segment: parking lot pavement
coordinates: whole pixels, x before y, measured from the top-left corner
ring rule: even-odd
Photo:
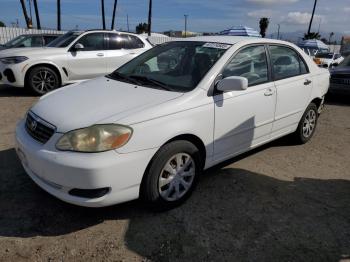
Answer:
[[[163,213],[155,213],[145,208],[137,201],[101,209],[87,209],[66,204],[52,197],[37,187],[25,174],[16,156],[14,148],[14,132],[15,124],[38,98],[32,97],[20,90],[2,86],[0,92],[0,261],[19,261],[23,260],[40,261],[85,261],[89,260],[118,261],[276,261],[337,261],[350,259],[350,98],[332,98],[320,118],[318,127],[312,141],[305,145],[295,145],[286,137],[209,170],[201,178],[197,188],[191,198],[179,208]]]

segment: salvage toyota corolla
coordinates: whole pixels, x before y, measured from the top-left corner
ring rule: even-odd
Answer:
[[[96,207],[111,205],[139,198],[161,208],[170,208],[183,202],[191,193],[202,171],[234,156],[290,133],[301,143],[305,143],[313,136],[329,83],[329,74],[327,70],[318,67],[301,49],[290,43],[274,40],[225,36],[191,38],[159,45],[142,54],[108,75],[54,91],[42,97],[27,113],[16,129],[17,152],[26,172],[38,185],[51,194],[67,202],[83,206]]]

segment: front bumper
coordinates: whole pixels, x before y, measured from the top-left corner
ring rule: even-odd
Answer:
[[[24,79],[27,66],[26,63],[12,64],[4,64],[0,62],[0,71],[1,75],[0,84],[4,84],[13,86],[18,87],[24,87]]]
[[[120,154],[115,151],[110,151],[99,153],[81,153],[56,151],[54,144],[61,135],[56,133],[46,144],[42,145],[29,136],[24,127],[24,122],[20,121],[16,128],[16,140],[17,144],[16,151],[26,172],[36,184],[52,195],[66,202],[82,206],[93,207],[99,207],[112,205],[132,200],[138,198],[141,181],[147,166],[157,149],[146,150],[125,154]],[[109,188],[108,193],[99,198],[88,198],[73,196],[68,192],[73,189],[98,189],[101,188]]]

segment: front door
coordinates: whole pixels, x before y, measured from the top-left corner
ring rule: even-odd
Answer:
[[[215,117],[214,144],[214,161],[217,162],[230,157],[267,141],[270,137],[274,116],[276,100],[276,93],[274,84],[271,80],[267,61],[266,50],[264,45],[256,45],[247,47],[239,51],[225,67],[222,73],[223,78],[231,76],[240,76],[248,78],[248,88],[245,90],[237,90],[220,94],[214,95]]]
[[[83,36],[75,42],[73,46],[78,43],[82,44],[84,48],[83,49],[75,50],[73,49],[68,52],[68,68],[67,68],[69,80],[83,80],[92,78],[103,75],[107,73],[107,64],[105,51],[104,44],[104,33],[90,33]]]

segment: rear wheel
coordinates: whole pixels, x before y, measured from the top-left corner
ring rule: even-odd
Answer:
[[[60,80],[58,74],[52,69],[48,67],[42,66],[38,67],[36,67],[30,70],[30,71],[26,80],[27,80],[27,85],[32,92],[37,95],[42,95],[47,93],[53,90],[58,88],[60,85]]]
[[[294,135],[297,141],[297,142],[302,144],[306,143],[310,140],[314,133],[316,128],[318,117],[318,110],[317,106],[313,103],[311,103],[307,108],[302,117],[300,121],[297,129]]]
[[[141,197],[152,206],[161,209],[168,209],[176,206],[180,204],[188,198],[192,192],[196,184],[198,176],[202,169],[202,162],[201,155],[197,147],[187,141],[174,141],[162,147],[157,153],[153,159],[141,185]]]

